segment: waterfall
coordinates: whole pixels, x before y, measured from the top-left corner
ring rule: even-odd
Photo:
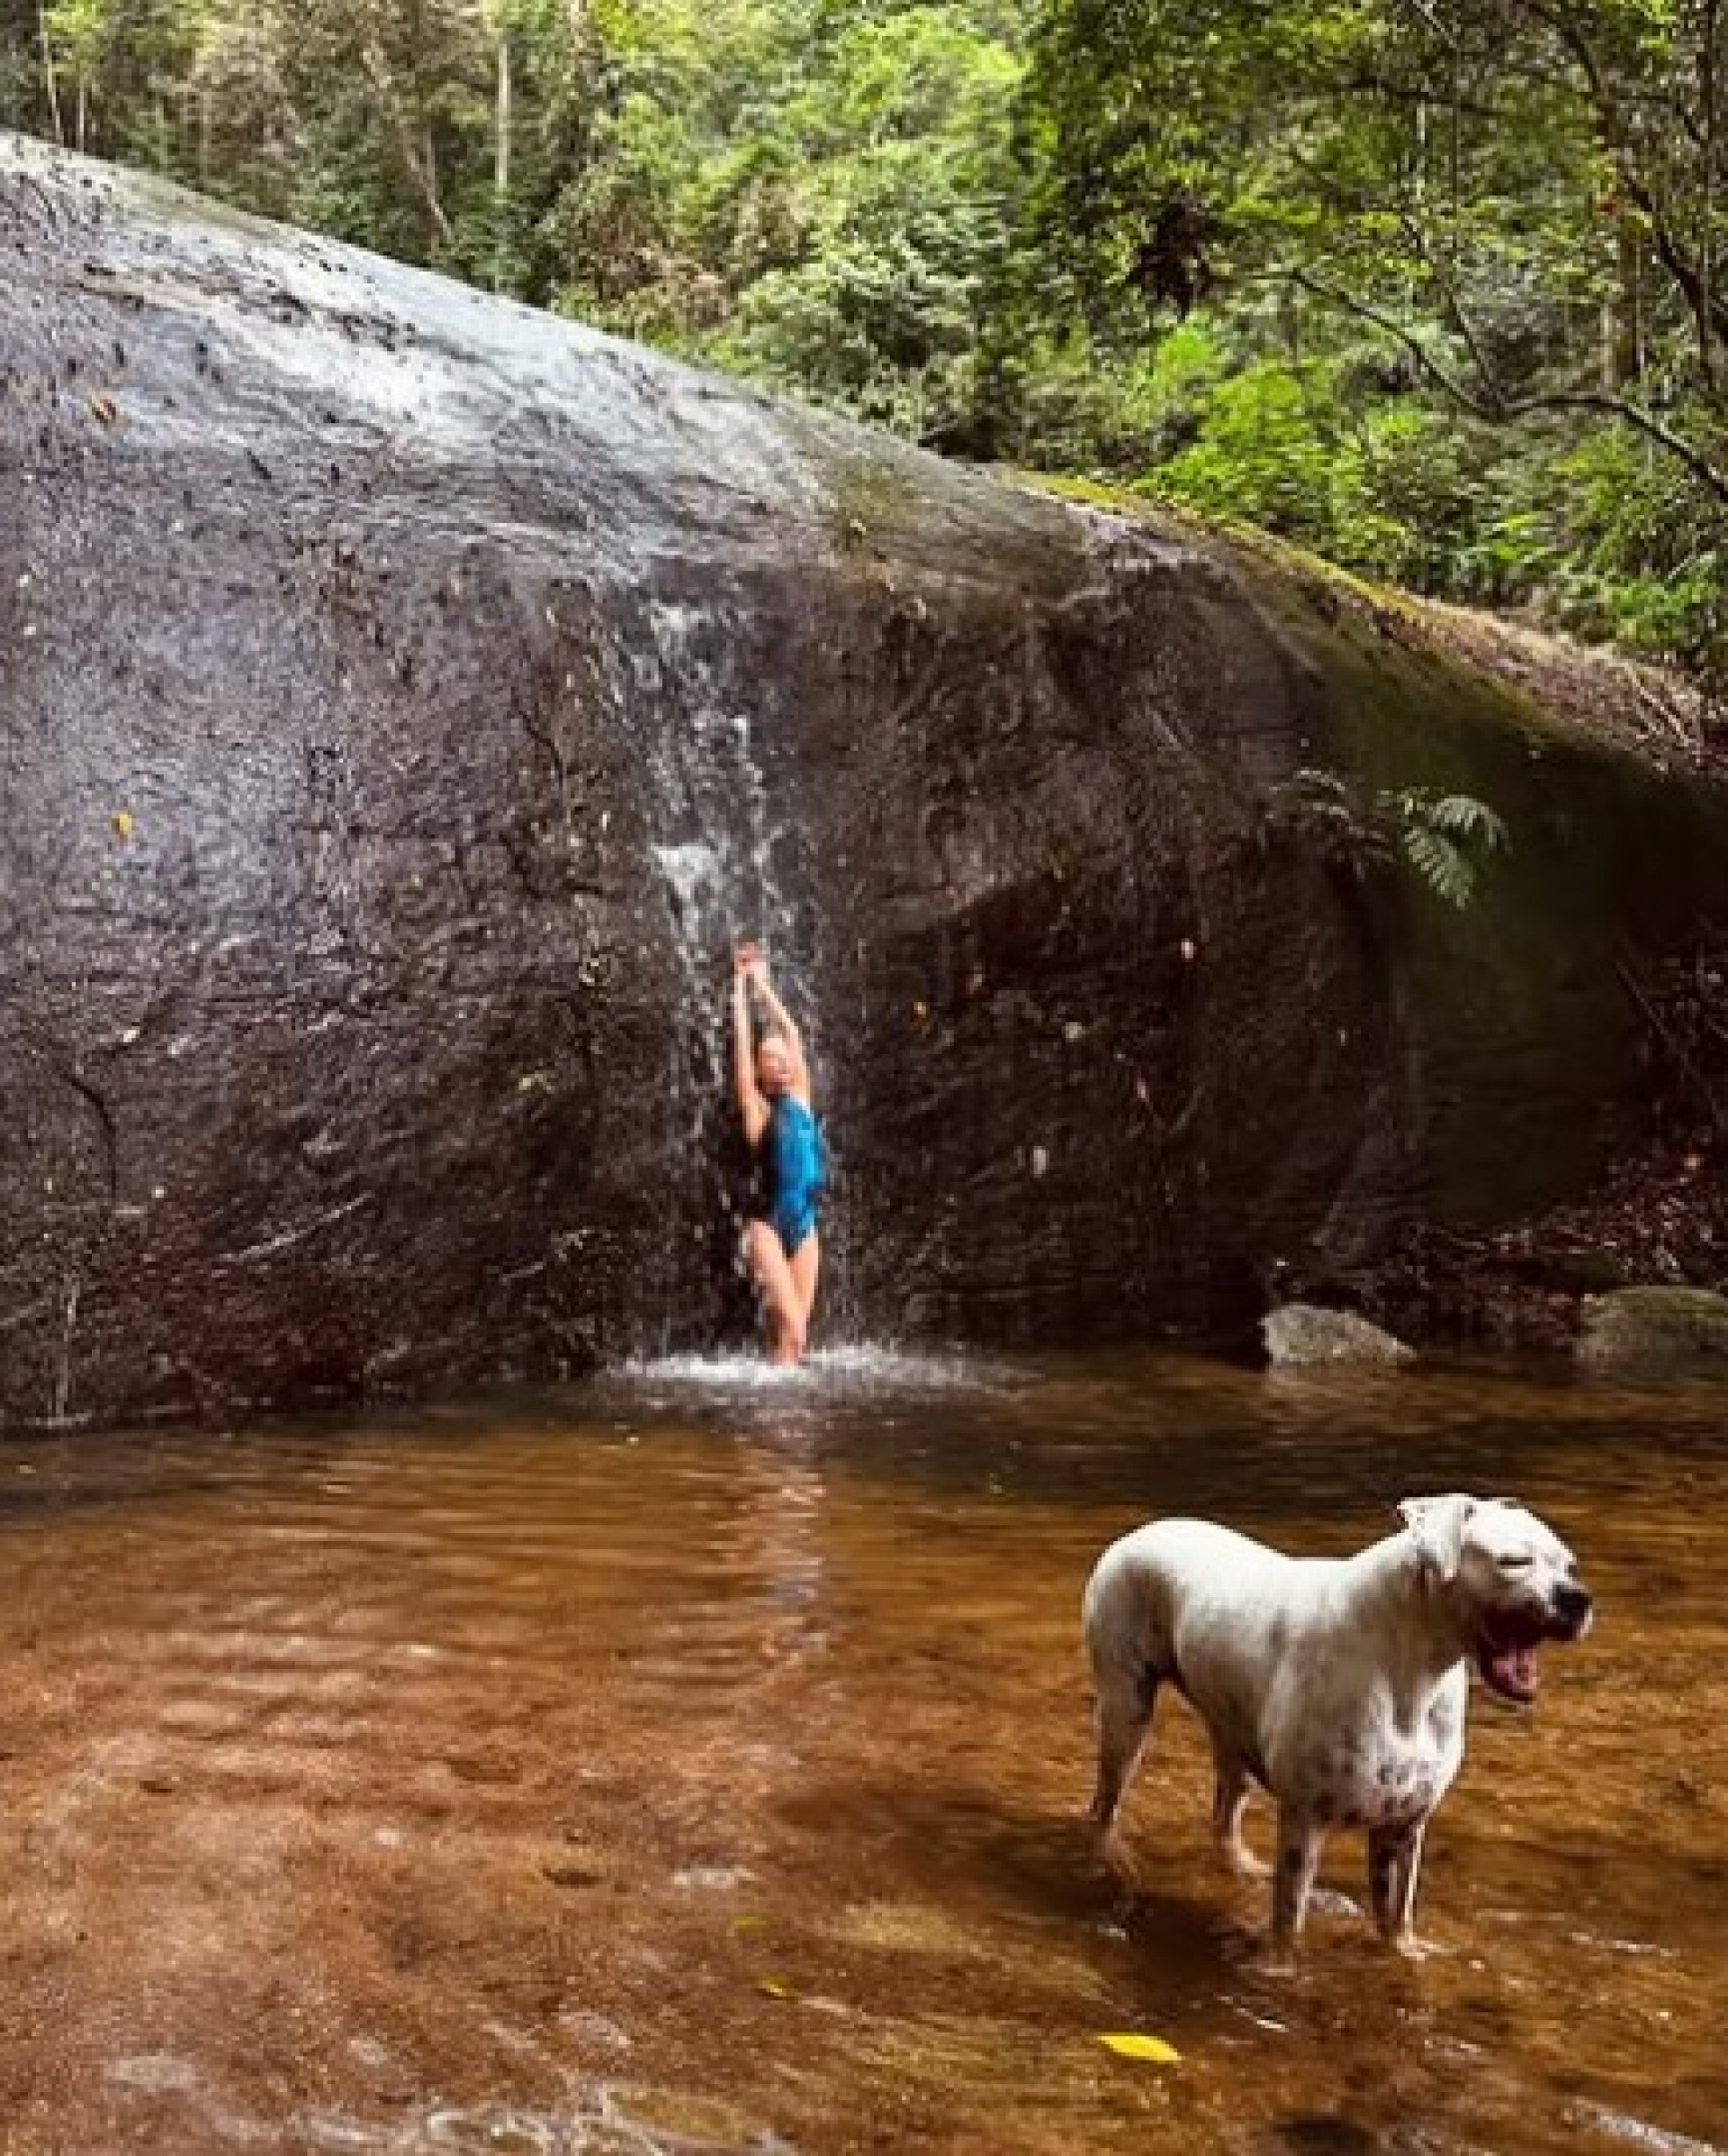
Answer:
[[[649,597],[637,600],[628,647],[614,654],[620,691],[640,717],[648,790],[649,856],[655,867],[677,969],[677,1006],[665,1069],[675,1133],[670,1165],[678,1187],[668,1195],[668,1263],[644,1309],[643,1349],[661,1355],[740,1332],[752,1322],[752,1304],[739,1258],[742,1149],[732,1085],[730,1009],[733,950],[746,937],[761,943],[814,1056],[818,1032],[808,981],[800,970],[797,916],[782,866],[797,842],[765,771],[761,739],[769,717],[758,699],[772,688],[741,674],[736,654],[750,645],[733,606]]]

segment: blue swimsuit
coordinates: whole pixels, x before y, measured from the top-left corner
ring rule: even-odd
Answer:
[[[788,1094],[775,1097],[757,1152],[759,1188],[750,1216],[763,1220],[773,1228],[789,1258],[816,1227],[817,1198],[825,1177],[824,1148],[818,1123],[809,1107]]]

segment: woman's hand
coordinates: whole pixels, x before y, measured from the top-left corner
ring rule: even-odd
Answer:
[[[759,986],[765,981],[767,975],[767,961],[759,944],[753,942],[745,942],[737,946],[734,954],[734,967],[736,974],[745,980]]]

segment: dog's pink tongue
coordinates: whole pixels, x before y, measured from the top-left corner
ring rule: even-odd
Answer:
[[[1538,1687],[1540,1676],[1537,1651],[1533,1646],[1514,1646],[1502,1651],[1495,1659],[1508,1689],[1516,1693],[1527,1696],[1534,1693]]]

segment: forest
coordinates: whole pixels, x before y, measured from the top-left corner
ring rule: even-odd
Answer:
[[[1035,471],[1270,532],[1362,575],[1608,640],[1720,681],[1728,653],[1728,28],[1717,0],[0,0],[0,123],[180,179],[238,205],[371,247],[860,417],[951,456]]]

